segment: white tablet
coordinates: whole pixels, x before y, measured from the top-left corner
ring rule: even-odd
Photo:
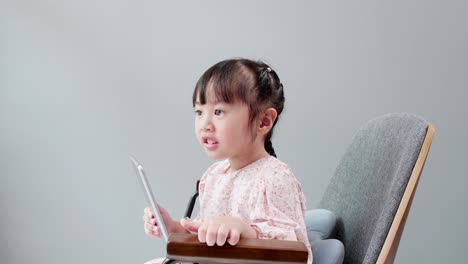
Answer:
[[[143,188],[147,199],[151,206],[155,215],[156,220],[161,231],[161,233],[166,243],[168,242],[168,234],[167,229],[160,212],[158,207],[157,206],[156,200],[152,191],[149,183],[146,177],[144,172],[143,167],[133,156],[130,156],[130,160],[131,160],[136,170]]]

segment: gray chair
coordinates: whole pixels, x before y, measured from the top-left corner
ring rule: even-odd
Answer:
[[[333,237],[342,242],[345,248],[344,263],[393,263],[394,259],[416,187],[429,150],[434,132],[434,126],[420,117],[412,114],[402,113],[396,113],[386,115],[373,119],[366,124],[357,132],[342,158],[328,187],[320,203],[320,207],[334,212],[337,217]]]
[[[412,114],[398,113],[385,115],[371,120],[358,131],[344,155],[320,203],[321,209],[307,211],[305,217],[306,224],[315,264],[362,263],[393,263],[394,258],[416,186],[431,144],[434,131],[434,127],[422,118]],[[243,239],[235,246],[211,247],[198,243],[196,236],[185,234],[171,234],[167,248],[168,258],[166,263],[183,261],[200,262],[231,263],[305,263],[307,259],[307,251],[300,242],[251,239]],[[190,216],[198,193],[194,193],[185,215]]]

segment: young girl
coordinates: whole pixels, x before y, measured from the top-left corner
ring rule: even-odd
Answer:
[[[209,157],[219,161],[210,166],[201,178],[199,186],[199,214],[194,220],[182,219],[178,222],[173,220],[164,208],[160,208],[169,233],[176,232],[187,232],[198,234],[199,241],[209,246],[226,244],[236,245],[240,238],[249,238],[295,240],[303,242],[309,249],[308,264],[312,263],[312,254],[308,240],[304,221],[305,199],[300,185],[288,165],[277,159],[271,141],[273,129],[283,109],[284,101],[283,86],[276,72],[263,62],[257,62],[245,59],[233,59],[219,62],[207,70],[197,82],[193,95],[193,104],[195,111],[195,135]],[[148,206],[144,211],[144,228],[147,235],[160,238],[160,231]],[[164,259],[157,259],[147,263],[159,263]]]

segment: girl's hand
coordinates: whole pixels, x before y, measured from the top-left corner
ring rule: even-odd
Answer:
[[[161,232],[151,208],[149,206],[144,209],[143,222],[144,220],[144,229],[146,234],[152,237],[159,238],[161,237]],[[168,233],[179,232],[188,232],[181,227],[180,223],[173,221],[168,212],[162,207],[158,205],[158,207],[164,222],[166,225]]]
[[[193,222],[188,219],[181,219],[180,223],[185,229],[191,233],[198,233],[198,238],[200,242],[205,243],[209,246],[213,246],[215,244],[222,246],[227,242],[231,245],[236,245],[241,237],[252,238],[256,238],[258,233],[241,219],[236,217],[224,216],[226,217],[216,217],[202,223]]]

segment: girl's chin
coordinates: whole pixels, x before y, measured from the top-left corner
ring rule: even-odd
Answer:
[[[208,156],[213,159],[216,160],[223,160],[227,158],[226,156],[219,153],[218,153],[211,151],[205,150]]]

